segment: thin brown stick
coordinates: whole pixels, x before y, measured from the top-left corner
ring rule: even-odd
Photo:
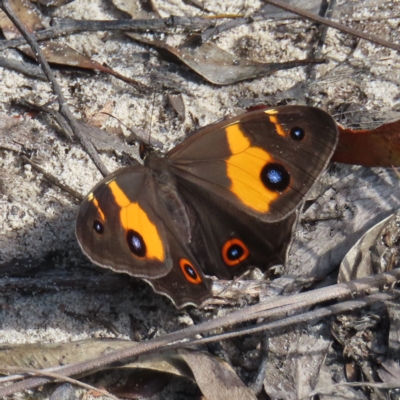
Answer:
[[[326,394],[327,396],[331,396],[335,388],[343,386],[352,387],[364,387],[368,388],[368,387],[380,389],[384,390],[397,389],[399,388],[400,384],[398,381],[391,381],[389,382],[385,382],[381,383],[377,382],[342,382],[329,386],[325,386],[322,388],[318,388],[314,390],[302,398],[301,400],[305,399],[304,400],[312,398],[318,395],[322,395]]]
[[[172,344],[207,332],[258,318],[262,316],[271,318],[282,313],[282,307],[287,307],[291,305],[295,308],[300,306],[305,307],[332,300],[339,301],[348,298],[354,298],[363,296],[371,290],[378,288],[388,288],[400,279],[400,268],[392,271],[367,277],[349,282],[338,284],[327,288],[323,288],[304,293],[273,299],[265,303],[261,303],[242,309],[220,318],[211,320],[195,326],[191,326],[180,331],[171,333],[128,348],[116,351],[94,359],[59,367],[56,369],[57,373],[68,376],[86,373],[91,370],[100,368],[111,363],[132,358],[144,354],[160,350],[166,346],[170,349]],[[10,395],[18,391],[30,389],[50,382],[51,378],[31,378],[0,389],[0,397]],[[365,302],[362,298],[360,301]]]
[[[42,376],[46,376],[62,381],[67,382],[80,387],[84,388],[88,390],[92,390],[102,394],[105,396],[110,398],[114,400],[121,400],[114,396],[107,391],[82,382],[78,380],[71,378],[46,370],[39,370],[31,368],[27,368],[6,366],[1,366],[0,371],[3,373],[15,372],[20,373],[26,373],[30,375]]]
[[[168,18],[145,20],[118,20],[114,21],[78,20],[72,20],[54,19],[55,24],[52,28],[36,32],[35,35],[35,40],[40,41],[52,39],[58,37],[76,33],[93,31],[97,32],[101,31],[140,32],[148,32],[163,33],[180,31],[183,32],[198,32],[215,24],[217,20],[213,19],[196,17],[178,17],[172,16]],[[16,39],[0,41],[0,50],[17,47],[26,44],[24,38],[16,38]]]
[[[148,32],[163,33],[180,31],[183,32],[199,32],[203,30],[201,36],[203,42],[210,40],[213,37],[225,31],[232,29],[241,25],[267,19],[269,15],[264,15],[264,13],[256,13],[252,16],[244,18],[236,18],[218,26],[214,25],[220,18],[181,17],[173,16],[168,18],[148,20],[90,21],[64,20],[55,20],[56,25],[49,29],[41,31],[35,33],[35,40],[40,41],[47,40],[66,35],[83,32],[97,31]],[[400,45],[384,40],[375,35],[363,32],[340,23],[308,12],[296,7],[285,4],[272,0],[264,0],[268,3],[299,15],[305,18],[331,27],[352,35],[395,50],[400,50]],[[0,41],[0,50],[17,47],[26,43],[21,37],[16,39]],[[385,17],[381,19],[398,18],[398,15],[391,17]]]
[[[27,76],[32,77],[36,79],[46,81],[46,77],[40,67],[20,60],[16,60],[5,57],[0,57],[0,66],[4,68],[16,71]]]
[[[399,51],[400,49],[400,45],[395,43],[390,42],[375,35],[371,34],[367,32],[362,32],[356,29],[347,26],[335,21],[317,15],[301,9],[297,7],[275,0],[263,0],[267,3],[282,9],[293,13],[301,16],[312,21],[317,22],[338,30],[342,32],[347,33],[359,38],[364,39],[373,43]]]
[[[198,346],[217,341],[231,339],[239,336],[253,334],[261,332],[267,332],[270,336],[294,326],[332,316],[343,312],[350,311],[364,307],[378,301],[389,301],[399,296],[382,292],[377,294],[366,296],[360,299],[345,302],[322,308],[312,311],[300,314],[277,321],[261,323],[254,326],[241,328],[234,331],[210,336],[205,338],[193,340],[188,342],[173,344],[167,347],[170,349],[178,348],[181,346]],[[281,314],[286,314],[293,311],[290,307],[281,307]],[[304,308],[304,302],[295,308]]]

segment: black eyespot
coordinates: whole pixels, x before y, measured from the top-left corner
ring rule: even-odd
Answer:
[[[127,233],[127,241],[131,252],[135,255],[139,257],[144,257],[146,254],[146,246],[144,241],[141,235],[137,232],[133,230],[129,230]]]
[[[290,176],[288,172],[285,167],[280,164],[276,163],[269,163],[264,166],[261,172],[260,176],[263,183],[267,189],[278,192],[282,192],[289,186],[290,182]]]
[[[198,276],[197,272],[194,269],[190,264],[186,263],[184,263],[183,266],[187,275],[191,277],[193,280],[197,280]]]
[[[96,220],[94,220],[93,224],[93,228],[96,233],[100,235],[103,234],[104,230],[104,226],[100,221]]]
[[[303,140],[305,136],[305,132],[303,128],[299,127],[293,127],[290,131],[290,136],[293,140],[298,141],[299,141]]]
[[[238,244],[233,244],[227,249],[226,256],[227,258],[232,261],[240,259],[243,255],[244,254],[244,250],[243,247]]]

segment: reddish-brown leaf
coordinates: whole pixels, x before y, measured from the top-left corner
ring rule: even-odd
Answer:
[[[389,167],[392,166],[400,166],[400,120],[384,124],[375,129],[369,130],[354,130],[350,128],[344,128],[339,125],[339,144],[333,157],[332,161],[350,164],[356,164],[370,167],[377,166]]]

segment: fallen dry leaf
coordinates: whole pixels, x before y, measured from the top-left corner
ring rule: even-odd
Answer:
[[[256,400],[255,395],[244,384],[235,373],[231,366],[222,360],[205,352],[184,350],[179,350],[178,353],[187,364],[192,371],[197,384],[207,400]]]
[[[332,158],[332,161],[349,164],[355,164],[369,167],[378,166],[386,167],[395,166],[400,166],[400,120],[388,123],[386,123],[375,129],[370,130],[366,129],[360,130],[356,130],[349,128],[344,128],[339,125],[339,142],[336,150]]]
[[[175,56],[195,72],[210,82],[217,85],[230,85],[245,80],[259,77],[271,74],[279,70],[291,68],[311,63],[307,60],[292,61],[283,63],[261,63],[245,59],[241,59],[223,50],[213,43],[209,42],[200,45],[195,41],[191,40],[178,47],[173,47],[158,39],[148,39],[141,35],[131,33],[127,33],[128,36],[137,41],[166,50]]]
[[[338,281],[340,283],[391,270],[398,265],[399,257],[399,249],[398,242],[400,233],[398,226],[400,218],[400,213],[398,212],[386,218],[368,230],[349,251],[344,258],[340,266]]]
[[[125,386],[118,388],[110,389],[111,392],[118,393],[128,398],[137,398],[137,394],[151,393],[161,390],[169,379],[165,374],[194,379],[200,389],[208,400],[256,400],[255,396],[243,383],[229,364],[210,354],[202,351],[188,350],[177,350],[144,355],[138,357],[135,361],[115,367],[107,367],[103,369],[122,369],[130,374],[130,382]],[[39,369],[54,367],[63,364],[70,364],[92,359],[109,352],[134,346],[134,342],[125,340],[95,339],[89,339],[73,342],[64,343],[5,345],[0,346],[0,359],[1,371],[7,371],[6,367],[34,368]],[[147,370],[144,376],[142,370]],[[158,380],[158,384],[153,383]]]
[[[151,0],[138,0],[134,1],[120,0],[113,0],[112,2],[118,9],[127,13],[134,19],[150,19],[155,17],[159,14],[155,10],[154,6]]]

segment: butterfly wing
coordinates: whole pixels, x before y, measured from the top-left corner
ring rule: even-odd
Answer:
[[[100,182],[82,203],[77,219],[76,234],[84,253],[96,264],[146,279],[155,290],[170,297],[179,308],[187,304],[199,305],[211,296],[209,279],[203,273],[223,278],[231,278],[252,265],[265,269],[284,260],[290,241],[297,208],[330,159],[337,140],[337,126],[328,114],[318,109],[296,106],[254,112],[207,127],[189,138],[169,153],[165,159],[148,157],[145,167],[137,166],[121,169]]]
[[[191,239],[190,224],[185,210],[180,210],[181,204],[169,200],[174,193],[162,194],[160,185],[155,181],[151,170],[142,166],[136,166],[121,169],[110,175],[97,184],[81,205],[77,216],[76,235],[83,251],[95,264],[112,269],[117,272],[124,272],[134,276],[144,278],[159,292],[168,295],[179,308],[189,303],[198,305],[211,296],[209,280],[205,277],[199,264],[191,253],[188,243]],[[172,203],[176,209],[167,208]],[[171,185],[167,185],[169,192]]]
[[[197,217],[192,252],[207,260],[204,271],[220,278],[232,278],[252,266],[265,270],[272,265],[284,262],[291,241],[293,226],[297,217],[296,210],[329,161],[337,142],[337,125],[330,115],[321,110],[308,107],[293,106],[252,112],[214,125],[199,131],[166,155],[177,178],[178,191],[196,211]]]
[[[167,244],[167,234],[160,218],[155,211],[156,203],[152,191],[154,184],[147,170],[140,165],[119,170],[100,181],[82,203],[77,216],[76,235],[83,252],[96,264],[110,268],[118,272],[134,273],[135,277],[156,278],[166,275],[173,268]]]
[[[198,260],[203,260],[202,270],[208,275],[213,275],[221,279],[231,279],[238,276],[251,267],[258,267],[264,272],[271,266],[285,263],[287,252],[292,240],[293,227],[297,219],[297,213],[295,212],[289,214],[280,221],[269,223],[245,213],[238,214],[237,209],[228,202],[223,203],[222,208],[220,202],[200,189],[195,189],[184,186],[179,188],[182,196],[196,211],[197,215],[193,230],[194,239],[191,243],[192,251]]]
[[[236,208],[265,222],[278,222],[296,209],[303,200],[328,163],[336,145],[338,134],[336,123],[328,113],[316,108],[301,106],[288,106],[256,111],[209,126],[194,134],[166,155],[181,183],[190,185],[195,188],[201,188],[211,196],[217,198],[222,202],[228,202]]]
[[[178,308],[191,304],[199,306],[207,299],[212,298],[211,287],[211,280],[204,275],[206,257],[197,257],[193,251],[193,245],[187,243],[183,243],[178,231],[172,231],[169,237],[169,241],[173,258],[174,268],[166,275],[161,278],[155,279],[147,280],[156,292],[168,296]]]

